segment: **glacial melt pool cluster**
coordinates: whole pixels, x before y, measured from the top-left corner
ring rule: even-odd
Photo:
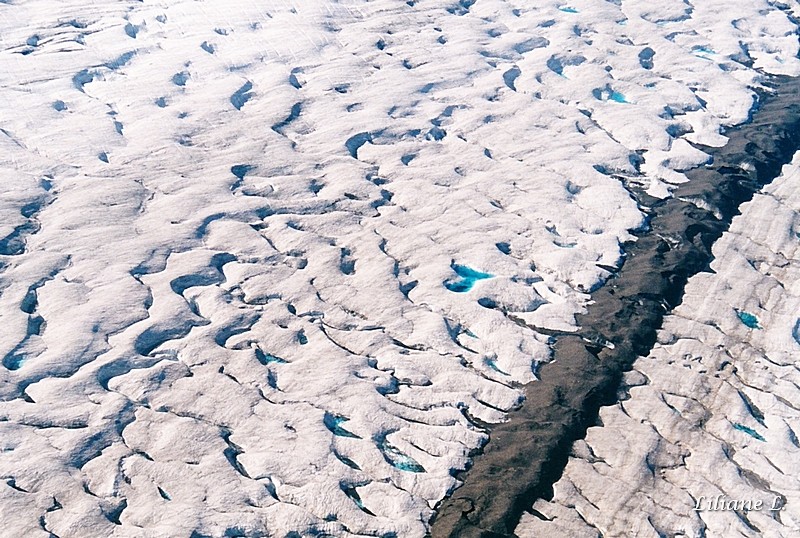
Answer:
[[[645,218],[623,183],[639,184],[658,197],[686,178],[681,172],[708,159],[694,144],[723,145],[722,128],[748,120],[758,87],[769,74],[799,75],[796,2],[738,1],[577,1],[568,3],[522,0],[161,1],[7,0],[0,3],[0,160],[3,185],[0,195],[0,518],[4,535],[33,537],[318,536],[423,536],[436,503],[458,485],[454,475],[489,438],[481,424],[501,421],[521,402],[520,384],[534,381],[536,365],[551,357],[544,329],[574,330],[574,316],[622,262],[622,245]],[[743,298],[736,302],[768,329],[763,313]],[[797,350],[775,321],[783,351]],[[771,436],[745,415],[735,423]]]

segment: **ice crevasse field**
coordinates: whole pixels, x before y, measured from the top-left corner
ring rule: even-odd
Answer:
[[[458,485],[454,476],[489,439],[482,425],[502,421],[522,400],[521,384],[535,381],[537,365],[550,359],[549,337],[536,329],[575,330],[575,316],[623,262],[623,245],[647,220],[626,186],[639,186],[654,197],[669,197],[671,187],[687,180],[682,172],[709,160],[699,146],[724,146],[724,128],[745,122],[758,103],[755,92],[771,75],[798,75],[797,2],[736,1],[352,0],[176,1],[0,0],[0,478],[0,534],[25,537],[252,536],[424,536],[435,505]],[[768,316],[734,293],[724,321],[775,330],[784,350],[800,351],[794,317]],[[758,423],[743,415],[732,421],[760,435]],[[796,212],[778,223],[797,226]]]

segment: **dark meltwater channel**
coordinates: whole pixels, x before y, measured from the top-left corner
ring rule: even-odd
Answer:
[[[770,78],[771,93],[760,93],[760,106],[749,123],[728,130],[729,143],[722,148],[700,148],[713,156],[713,163],[687,172],[691,181],[678,187],[670,200],[656,200],[632,188],[633,193],[650,216],[650,229],[636,234],[639,240],[626,246],[626,261],[618,275],[591,295],[594,301],[585,315],[578,316],[579,333],[555,335],[554,361],[540,367],[540,380],[525,386],[526,402],[503,423],[491,427],[489,443],[475,459],[472,468],[458,476],[465,483],[439,505],[430,535],[434,538],[511,537],[523,511],[529,510],[537,498],[552,498],[552,485],[561,477],[573,441],[584,437],[588,427],[597,423],[599,407],[614,404],[622,374],[631,367],[637,356],[649,354],[664,316],[681,301],[687,279],[710,266],[712,244],[726,231],[739,206],[779,175],[783,165],[789,163],[800,146],[800,80],[786,77]]]

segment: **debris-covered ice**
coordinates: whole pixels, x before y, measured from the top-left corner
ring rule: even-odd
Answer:
[[[534,380],[535,364],[549,359],[548,338],[531,328],[574,330],[574,316],[623,259],[621,246],[646,220],[623,183],[635,183],[662,197],[708,156],[690,144],[723,145],[722,127],[747,121],[765,73],[798,74],[795,2],[668,1],[410,0],[268,1],[0,0],[0,174],[0,358],[0,520],[13,536],[423,536],[434,505],[458,484],[454,475],[488,439],[481,424],[502,421],[523,397],[518,384]],[[776,322],[768,298],[730,305],[729,320],[753,342],[769,342]],[[734,308],[757,317],[761,331],[741,325]],[[771,442],[770,431],[739,415],[733,418]],[[729,427],[724,433],[760,442]]]
[[[794,537],[800,532],[800,482],[795,468],[800,451],[800,427],[798,357],[800,346],[794,336],[800,315],[800,246],[796,232],[800,223],[800,153],[775,181],[751,201],[742,205],[730,228],[713,247],[712,273],[702,273],[690,278],[682,304],[666,319],[655,348],[626,374],[619,404],[601,409],[601,426],[589,428],[585,440],[575,443],[563,477],[555,485],[553,501],[536,501],[532,514],[524,515],[516,533],[521,538],[545,536],[757,536]]]

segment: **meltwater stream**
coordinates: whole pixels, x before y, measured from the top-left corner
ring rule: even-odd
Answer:
[[[593,302],[587,314],[578,316],[579,334],[555,336],[554,361],[541,367],[539,381],[527,385],[525,403],[507,421],[492,428],[488,445],[475,459],[473,468],[459,476],[465,483],[438,506],[431,533],[433,537],[482,537],[511,536],[521,515],[536,499],[552,497],[552,484],[558,480],[566,464],[571,444],[585,435],[586,429],[596,423],[599,407],[615,403],[622,374],[629,369],[637,356],[646,355],[652,347],[664,315],[680,303],[687,278],[709,268],[712,245],[728,227],[739,206],[774,179],[800,146],[800,79],[779,76],[770,81],[771,92],[761,94],[760,105],[749,123],[728,130],[729,142],[722,148],[701,147],[714,158],[711,164],[686,172],[691,181],[678,187],[667,200],[654,200],[634,188],[630,189],[642,205],[649,206],[650,228],[637,234],[638,240],[626,247],[626,262],[615,278],[592,294]],[[739,311],[739,320],[749,327],[758,327],[758,319],[751,313]]]

